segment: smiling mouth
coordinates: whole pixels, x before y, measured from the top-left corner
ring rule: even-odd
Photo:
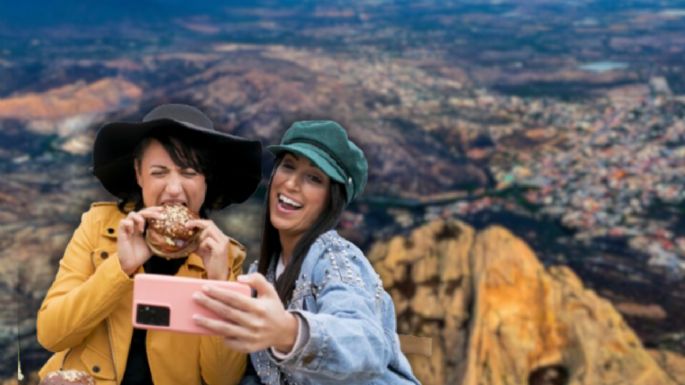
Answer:
[[[291,199],[284,195],[279,193],[277,196],[279,204],[283,206],[284,208],[292,210],[297,210],[302,208],[303,206],[302,204]]]

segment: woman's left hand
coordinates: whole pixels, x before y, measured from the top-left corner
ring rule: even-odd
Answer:
[[[230,270],[233,261],[228,261],[229,255],[228,250],[230,242],[228,237],[219,229],[213,221],[205,219],[195,219],[187,222],[186,227],[199,229],[200,233],[198,237],[198,247],[195,252],[202,257],[204,266],[207,273],[208,279],[222,280],[226,280],[230,274]]]
[[[205,285],[202,292],[195,293],[195,301],[219,316],[220,320],[212,319],[199,315],[194,316],[195,322],[199,325],[208,329],[215,333],[224,337],[226,345],[233,350],[244,352],[254,352],[273,347],[282,352],[289,352],[293,347],[297,337],[299,321],[296,316],[285,310],[283,305],[273,285],[267,281],[263,275],[256,273],[238,277],[239,281],[247,284],[257,291],[257,299],[233,291],[209,285]]]

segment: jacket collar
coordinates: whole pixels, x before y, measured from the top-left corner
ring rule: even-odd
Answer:
[[[200,269],[204,272],[205,269],[204,266],[202,258],[197,254],[197,253],[193,252],[188,256],[188,258],[186,262],[190,267],[194,267]]]

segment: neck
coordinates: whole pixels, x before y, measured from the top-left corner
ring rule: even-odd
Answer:
[[[287,266],[291,259],[294,251],[295,246],[301,237],[301,235],[296,235],[284,234],[283,232],[279,232],[279,237],[281,245],[281,257],[284,265]]]

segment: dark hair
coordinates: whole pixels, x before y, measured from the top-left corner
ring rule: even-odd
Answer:
[[[303,235],[296,244],[289,262],[281,276],[276,280],[275,287],[282,302],[285,306],[290,300],[305,256],[314,242],[320,235],[336,226],[346,205],[346,200],[344,186],[337,182],[331,180],[328,200],[321,215]],[[269,182],[265,202],[264,221],[258,270],[261,274],[266,275],[268,269],[272,262],[278,259],[282,249],[277,229],[271,224],[269,203],[270,191],[273,177],[283,158],[283,152],[276,161]]]
[[[211,207],[211,203],[214,201],[216,193],[211,188],[212,184],[211,165],[212,160],[206,150],[204,145],[196,140],[191,136],[179,133],[171,135],[155,130],[141,140],[136,147],[132,155],[134,164],[140,167],[142,156],[153,140],[158,141],[168,153],[175,165],[184,168],[191,168],[202,174],[205,178],[207,186],[207,192],[199,213],[202,218],[207,218],[207,207]],[[120,211],[124,212],[133,205],[133,210],[141,210],[144,206],[142,195],[142,190],[136,185],[136,189],[125,198],[120,200],[118,204]]]

